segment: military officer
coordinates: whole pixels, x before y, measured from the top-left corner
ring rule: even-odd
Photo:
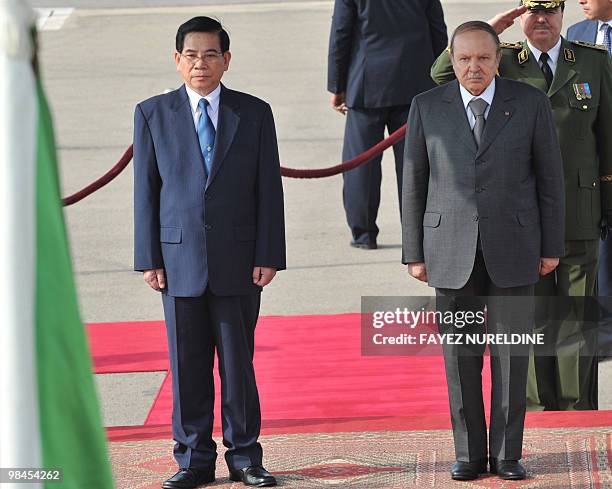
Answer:
[[[598,328],[599,360],[612,359],[612,222],[607,222],[608,227],[602,235],[599,252],[599,268],[597,282],[597,296],[604,297],[602,301],[601,315]],[[567,38],[571,40],[579,40],[603,45],[608,49],[608,53],[612,58],[612,0],[578,0],[586,19],[569,27],[567,31]]]
[[[582,42],[570,42],[560,36],[565,0],[522,0],[521,6],[493,17],[489,22],[499,34],[512,25],[519,15],[522,29],[527,39],[521,43],[503,44],[499,72],[501,76],[528,83],[547,93],[552,106],[564,163],[566,194],[566,253],[555,273],[543,277],[536,287],[536,295],[548,298],[538,301],[538,315],[544,319],[535,328],[546,335],[548,347],[563,345],[563,353],[554,350],[531,361],[528,388],[528,405],[531,410],[597,409],[597,372],[596,341],[588,332],[588,308],[580,297],[595,295],[598,255],[598,242],[604,217],[612,223],[612,75],[612,64],[604,47]],[[444,52],[432,66],[432,76],[438,84],[451,80],[454,76],[448,52]],[[560,322],[545,321],[555,313]]]

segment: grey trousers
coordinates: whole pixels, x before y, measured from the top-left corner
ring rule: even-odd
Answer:
[[[489,442],[487,451],[487,430],[482,389],[482,373],[485,345],[444,344],[444,355],[456,456],[457,460],[468,462],[484,460],[489,456],[502,460],[518,460],[522,458],[523,429],[526,410],[526,389],[529,348],[524,346],[489,345],[492,383]],[[486,305],[486,323],[459,328],[452,324],[439,324],[440,333],[461,333],[478,334],[489,333],[532,333],[534,312],[533,285],[507,288],[497,287],[489,278],[481,251],[477,251],[474,268],[466,285],[460,289],[436,289],[438,311],[482,311]]]

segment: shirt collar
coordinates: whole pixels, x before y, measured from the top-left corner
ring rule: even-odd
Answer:
[[[558,41],[553,48],[552,48],[547,52],[553,64],[556,65],[560,53],[561,45],[561,37],[559,37]],[[535,57],[536,61],[539,61],[541,53],[543,52],[538,49],[527,39],[527,43],[529,48]]]
[[[194,114],[197,112],[200,99],[205,98],[209,102],[210,110],[213,114],[217,112],[219,105],[221,89],[221,83],[210,93],[207,96],[203,97],[185,84],[186,91],[188,95],[191,108]]]
[[[611,26],[612,28],[612,19],[605,21],[598,20],[598,31],[602,30],[604,26]]]
[[[493,97],[494,99],[496,81],[494,77],[493,79],[487,88],[480,95],[476,96],[472,94],[460,84],[460,90],[464,106],[467,110],[469,102],[476,98],[480,98],[484,100],[488,103],[488,107],[492,106]]]

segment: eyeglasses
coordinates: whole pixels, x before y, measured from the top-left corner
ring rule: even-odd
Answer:
[[[196,64],[199,60],[205,63],[213,63],[223,57],[223,53],[219,51],[214,51],[212,50],[207,52],[200,56],[200,55],[190,53],[188,54],[180,54],[181,57],[184,58],[187,63],[192,66]]]

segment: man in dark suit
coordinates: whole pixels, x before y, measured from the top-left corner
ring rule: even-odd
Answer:
[[[207,17],[196,17],[180,26],[176,36],[175,62],[185,83],[178,90],[151,98],[137,105],[135,112],[134,154],[135,188],[135,269],[144,272],[144,279],[154,290],[161,290],[167,329],[170,361],[173,379],[173,436],[176,442],[173,454],[181,470],[162,485],[169,489],[193,488],[215,480],[216,443],[212,439],[214,395],[213,363],[216,349],[221,381],[223,439],[231,480],[258,487],[276,485],[275,478],[262,467],[262,449],[258,441],[261,417],[253,364],[254,333],[259,311],[261,291],[285,265],[283,194],[274,121],[269,105],[254,97],[227,88],[219,83],[230,62],[229,37],[219,22]]]
[[[403,260],[412,276],[433,286],[442,308],[458,311],[483,305],[475,296],[487,296],[487,333],[528,333],[533,326],[533,290],[538,278],[554,270],[564,252],[564,194],[563,167],[550,104],[542,92],[525,84],[495,77],[501,57],[499,38],[490,25],[474,20],[458,27],[451,41],[450,52],[456,80],[413,98],[406,137],[403,182]],[[491,345],[492,400],[488,452],[486,425],[481,386],[484,345],[479,349],[450,344],[443,346],[457,462],[450,473],[454,480],[471,480],[486,471],[488,454],[491,471],[506,479],[523,479],[526,472],[520,463],[526,402],[528,351],[519,356],[506,345]],[[440,325],[441,333],[462,331]],[[476,325],[472,333],[482,334],[485,325]]]
[[[597,295],[607,297],[602,301],[601,316],[598,332],[598,337],[600,359],[612,358],[612,298],[612,222],[606,222],[607,227],[603,233],[599,248],[599,262],[597,282]],[[579,41],[602,45],[606,47],[608,53],[612,58],[612,0],[579,0],[579,4],[582,6],[586,19],[569,27],[567,33],[567,38],[571,41]]]
[[[385,126],[391,134],[406,122],[412,97],[435,86],[429,76],[429,70],[434,60],[446,48],[448,40],[440,0],[336,0],[331,27],[328,62],[328,89],[332,94],[332,107],[340,113],[348,113],[345,130],[343,153],[343,160],[352,159],[383,139]],[[343,200],[348,224],[352,233],[351,246],[364,249],[376,249],[378,230],[376,220],[380,201],[381,169],[381,156],[344,174]],[[401,182],[403,158],[403,142],[394,146],[398,192],[401,201]]]

